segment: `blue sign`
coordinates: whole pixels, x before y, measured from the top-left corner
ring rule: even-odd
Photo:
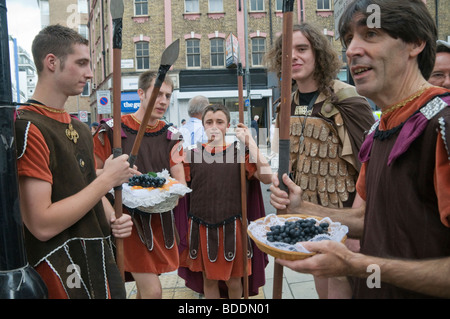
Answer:
[[[100,101],[99,99],[101,105],[107,105],[108,103],[109,102],[107,97],[102,97],[101,99],[100,97]]]
[[[140,100],[139,95],[135,92],[122,92],[121,95],[121,112],[124,113],[133,113],[137,111],[139,109],[140,105]]]
[[[249,99],[245,99],[244,107],[245,105],[245,107],[249,107],[250,105],[250,100]]]

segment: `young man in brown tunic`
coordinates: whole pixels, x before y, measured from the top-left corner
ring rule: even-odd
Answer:
[[[139,129],[140,125],[147,125],[136,160],[136,165],[140,173],[159,172],[166,168],[172,177],[181,183],[185,184],[184,170],[181,162],[182,148],[181,136],[173,126],[161,120],[170,104],[173,88],[173,84],[168,76],[162,84],[148,123],[142,123],[157,76],[157,72],[147,71],[139,75],[138,92],[142,104],[135,113],[123,115],[121,119],[122,127],[122,146],[124,154],[130,154]],[[152,214],[130,209],[124,206],[124,212],[133,217],[133,230],[131,235],[124,240],[124,255],[125,271],[131,273],[136,282],[138,291],[137,298],[148,299],[162,298],[162,289],[158,274],[174,271],[179,267],[179,256],[175,233],[174,212],[170,210],[166,212]],[[113,143],[112,120],[102,122],[100,128],[94,138],[95,152],[98,168],[102,168],[104,160],[110,156]]]
[[[395,1],[364,0],[351,3],[340,21],[340,35],[347,48],[348,61],[358,93],[373,100],[382,110],[381,120],[373,126],[361,148],[360,157],[363,164],[358,182],[354,208],[345,210],[323,208],[300,200],[301,190],[284,175],[283,180],[289,187],[289,195],[278,188],[279,182],[275,176],[271,203],[279,209],[287,207],[290,212],[306,212],[313,215],[326,216],[349,226],[349,237],[361,237],[361,253],[350,252],[343,244],[329,241],[305,244],[306,248],[319,254],[305,260],[296,262],[282,261],[278,262],[295,270],[323,276],[353,276],[353,298],[411,298],[450,297],[450,202],[448,196],[450,189],[450,107],[449,90],[430,86],[426,81],[431,73],[435,57],[437,31],[433,20],[423,2],[419,0],[399,0]]]
[[[50,298],[60,299],[71,298],[125,298],[125,287],[114,260],[111,231],[115,237],[123,238],[130,235],[132,223],[129,215],[116,219],[112,207],[104,197],[110,189],[125,182],[137,171],[129,167],[127,154],[114,159],[108,157],[102,175],[96,176],[92,136],[87,126],[69,115],[64,108],[67,97],[81,93],[85,84],[92,76],[88,42],[81,35],[66,27],[55,25],[44,29],[34,38],[32,50],[38,73],[38,81],[32,99],[18,110],[16,125],[16,133],[18,149],[18,168],[21,211],[25,226],[25,236],[28,259],[44,280],[48,288]]]

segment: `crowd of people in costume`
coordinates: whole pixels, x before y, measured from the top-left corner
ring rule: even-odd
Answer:
[[[295,271],[313,274],[319,298],[411,298],[450,297],[450,105],[449,43],[438,40],[435,24],[422,0],[357,0],[348,5],[339,23],[339,31],[355,86],[336,80],[341,64],[329,41],[317,28],[307,23],[294,25],[292,39],[292,102],[289,123],[281,123],[278,112],[276,127],[290,125],[290,176],[285,174],[280,181],[259,149],[250,129],[240,122],[235,129],[236,141],[229,143],[225,136],[230,126],[230,112],[223,104],[210,104],[204,96],[192,99],[189,109],[190,122],[178,130],[162,119],[169,106],[174,87],[168,76],[162,84],[148,123],[142,123],[158,73],[150,71],[140,74],[138,86],[141,107],[134,113],[121,116],[123,155],[113,157],[113,120],[101,120],[94,132],[63,109],[67,98],[81,93],[87,81],[92,79],[88,41],[73,30],[59,25],[47,26],[36,37],[31,48],[39,77],[33,97],[17,110],[16,127],[20,199],[28,258],[45,282],[50,298],[125,298],[125,280],[135,280],[139,298],[162,298],[160,274],[177,270],[188,287],[210,298],[242,298],[243,292],[242,279],[247,268],[250,296],[265,284],[265,268],[269,259],[249,239],[247,255],[243,256],[241,189],[245,190],[248,222],[265,216],[260,183],[271,184],[271,206],[294,214],[304,214],[330,218],[349,227],[346,244],[329,241],[305,243],[307,249],[318,254],[303,260],[276,262]],[[151,214],[124,207],[124,214],[117,219],[108,192],[137,174],[167,170],[173,178],[191,188],[192,192],[179,199],[177,206],[168,212]],[[282,34],[266,56],[267,67],[281,76]],[[371,290],[367,285],[368,265],[379,264],[383,286]],[[131,168],[128,159],[138,131],[143,124],[146,128],[139,154]],[[114,239],[124,240],[124,280],[115,262]],[[380,28],[368,26],[369,5],[378,5],[382,13]],[[79,287],[68,286],[68,265],[78,265]],[[381,118],[376,122],[368,99],[381,110]],[[270,146],[276,150],[278,137],[276,129]],[[245,184],[241,184],[241,168],[245,169]],[[284,183],[289,191],[282,190],[279,183]]]

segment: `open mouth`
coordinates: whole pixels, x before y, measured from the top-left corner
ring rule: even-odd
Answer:
[[[357,68],[353,70],[353,74],[356,75],[360,75],[368,71],[372,70],[373,69],[369,67],[366,67],[362,68]]]

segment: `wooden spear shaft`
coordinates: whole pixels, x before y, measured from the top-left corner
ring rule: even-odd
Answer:
[[[247,261],[248,255],[248,239],[247,230],[248,226],[247,217],[247,196],[245,160],[245,154],[244,150],[245,146],[245,143],[241,143],[241,147],[240,154],[244,154],[243,158],[240,158],[240,171],[241,189],[241,193],[242,227],[241,231],[242,243],[243,265],[243,284],[244,298],[248,299],[249,295],[248,280],[248,265]],[[239,122],[244,124],[244,111],[243,88],[243,75],[242,66],[239,62],[238,71],[238,85],[239,107]]]
[[[163,53],[161,59],[161,63],[156,77],[154,81],[153,87],[149,101],[147,106],[140,126],[134,143],[130,155],[129,162],[131,167],[133,166],[137,157],[140,147],[146,128],[148,122],[150,118],[156,101],[162,85],[164,82],[167,73],[171,67],[178,57],[179,51],[179,39],[177,39],[166,48]]]
[[[280,181],[280,187],[286,191],[289,191],[282,181],[282,175],[289,172],[290,138],[290,112],[291,104],[292,82],[292,44],[293,22],[293,5],[294,1],[284,0],[283,7],[283,25],[282,48],[281,93],[279,131],[279,162],[278,177]],[[275,262],[274,269],[273,299],[281,299],[282,291],[283,267]],[[278,215],[287,213],[285,210],[277,210]]]

